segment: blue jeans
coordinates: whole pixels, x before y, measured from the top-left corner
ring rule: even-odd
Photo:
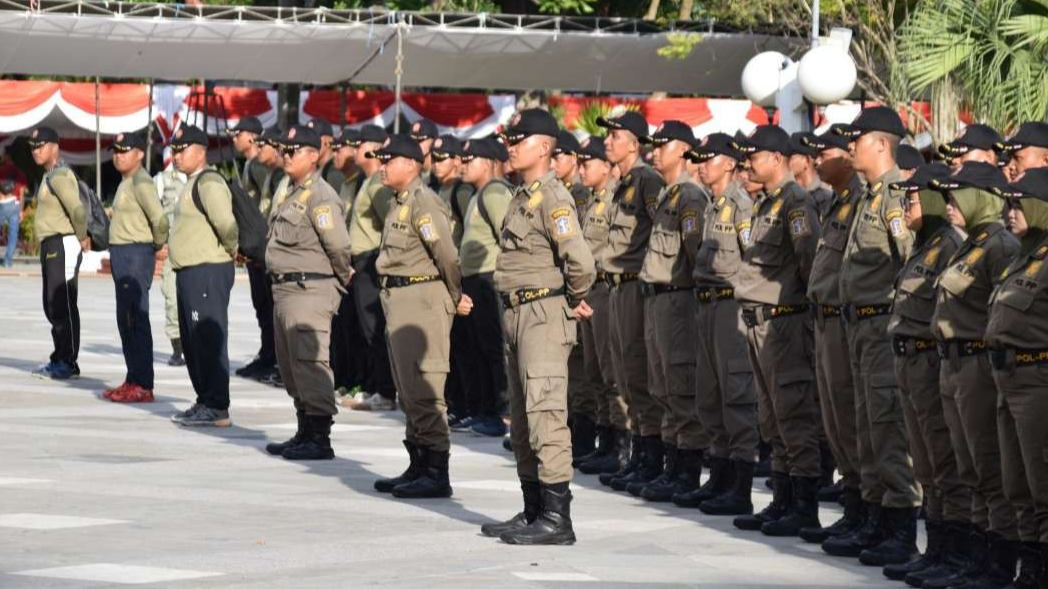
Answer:
[[[4,266],[8,267],[12,266],[13,261],[13,257],[17,247],[19,236],[21,203],[17,201],[12,202],[0,205],[0,226],[7,225],[8,229],[8,238],[4,260]]]

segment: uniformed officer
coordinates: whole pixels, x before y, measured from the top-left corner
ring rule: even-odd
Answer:
[[[1001,454],[997,429],[999,402],[997,396],[985,392],[995,390],[985,334],[988,320],[988,307],[994,284],[1019,252],[1019,240],[1006,229],[1002,220],[1004,202],[988,190],[1006,184],[1003,175],[994,165],[982,162],[967,162],[948,179],[932,181],[934,187],[948,192],[947,216],[952,224],[963,231],[967,238],[938,277],[933,330],[939,343],[943,405],[961,480],[973,490],[969,563],[979,563],[968,578],[958,573],[951,579],[930,579],[925,583],[932,585],[999,588],[1010,583],[1014,576],[1018,547],[1017,509],[1025,509],[1028,505],[1012,505],[1004,493],[1001,469]]]
[[[256,117],[244,117],[238,121],[237,125],[226,132],[232,137],[234,148],[245,161],[238,175],[241,185],[252,199],[259,201],[267,171],[265,166],[258,161],[260,147],[258,143],[258,139],[264,130],[262,125]]]
[[[496,260],[495,283],[503,299],[513,446],[524,497],[524,510],[505,523],[483,525],[482,533],[512,544],[572,544],[575,540],[570,514],[571,444],[567,421],[567,359],[577,337],[577,321],[591,318],[592,310],[584,300],[595,277],[594,261],[583,239],[570,195],[550,167],[558,126],[551,113],[534,108],[519,112],[503,135],[509,147],[510,166],[520,174],[523,182],[513,197],[500,234],[500,252]]]
[[[957,534],[967,535],[970,516],[971,493],[961,482],[943,410],[940,386],[940,363],[930,323],[935,307],[935,281],[964,240],[963,234],[949,223],[945,215],[945,199],[929,183],[934,178],[942,179],[949,175],[949,168],[941,163],[920,167],[911,180],[895,183],[889,188],[907,191],[907,206],[904,218],[909,229],[915,233],[914,249],[896,280],[892,314],[887,328],[892,340],[901,401],[903,405],[915,477],[920,484],[927,501],[926,529],[927,547],[924,554],[906,563],[884,567],[885,576],[897,580],[941,575],[943,569],[929,570],[944,565],[947,544],[955,544]]]
[[[996,145],[997,149],[1010,155],[1013,167],[1017,178],[1027,170],[1042,167],[1048,167],[1048,122],[1024,122],[1015,134],[1007,140]]]
[[[697,340],[695,405],[700,420],[710,439],[707,454],[711,475],[699,489],[674,495],[673,502],[681,507],[698,507],[705,513],[713,515],[740,515],[752,513],[751,489],[753,480],[754,454],[758,442],[757,425],[757,396],[753,381],[753,371],[747,355],[746,331],[730,280],[739,270],[742,260],[742,248],[749,241],[753,202],[737,177],[736,170],[744,156],[733,147],[731,137],[722,133],[713,133],[706,137],[702,145],[689,152],[689,157],[699,162],[699,178],[711,193],[711,203],[702,216],[702,243],[696,255],[692,277],[695,287],[695,328]]]
[[[792,151],[789,158],[789,164],[790,170],[799,185],[810,194],[815,203],[816,208],[821,218],[825,217],[834,200],[834,195],[831,187],[824,182],[817,173],[815,162],[819,152],[805,141],[816,138],[814,134],[809,132],[796,132],[791,135],[791,143]]]
[[[603,268],[602,261],[608,244],[611,214],[614,208],[611,201],[619,182],[612,177],[612,166],[608,161],[603,141],[598,137],[590,137],[581,144],[579,154],[581,183],[593,192],[589,205],[581,212],[583,237],[589,247],[596,264],[596,281],[585,299],[594,312],[593,318],[582,323],[582,339],[586,377],[597,392],[596,401],[598,413],[597,424],[599,443],[597,450],[588,457],[579,457],[578,469],[585,474],[614,473],[625,466],[629,458],[629,416],[625,402],[615,383],[610,336],[612,320],[609,309],[610,291]]]
[[[269,219],[272,206],[272,201],[276,189],[285,175],[281,141],[284,132],[278,127],[274,126],[263,131],[258,140],[259,150],[258,161],[266,167],[267,173],[260,197],[260,211],[265,219]]]
[[[319,168],[321,138],[317,132],[307,126],[293,126],[281,140],[285,160],[284,169],[289,179],[289,189],[277,196],[271,215],[267,241],[265,263],[272,285],[276,352],[285,388],[294,402],[298,426],[295,435],[286,442],[266,445],[267,452],[292,460],[326,460],[335,457],[330,444],[330,431],[337,408],[335,403],[333,375],[329,362],[330,327],[352,273],[348,249],[349,239],[342,202],[333,188],[322,178]]]
[[[422,175],[423,183],[435,191],[437,190],[437,182],[432,170],[433,166],[432,149],[439,134],[438,128],[433,122],[426,119],[421,119],[411,124],[410,137],[419,144],[424,156]]]
[[[472,300],[461,291],[461,279],[450,231],[447,208],[437,195],[422,183],[421,174],[424,158],[421,148],[408,135],[393,135],[388,145],[367,156],[382,162],[382,182],[396,194],[386,216],[377,266],[382,286],[382,304],[385,312],[391,362],[406,421],[405,446],[411,459],[408,469],[399,477],[376,481],[375,490],[392,493],[397,498],[433,498],[450,497],[452,493],[448,472],[450,440],[443,392],[449,368],[451,320],[455,314],[468,315],[472,308]]]
[[[60,160],[59,135],[49,127],[37,127],[28,139],[34,162],[44,169],[45,175],[38,189],[34,222],[34,234],[39,245],[42,270],[44,313],[51,326],[51,333],[54,349],[47,364],[33,371],[34,376],[59,380],[79,377],[80,371],[77,362],[80,343],[80,318],[77,303],[78,277],[83,251],[90,246],[84,209],[79,196],[78,180],[73,171]]]
[[[626,399],[630,413],[632,444],[630,462],[617,472],[601,474],[601,483],[622,491],[633,480],[652,480],[660,474],[663,466],[663,449],[661,440],[662,408],[654,400],[648,386],[648,365],[644,334],[644,302],[638,280],[649,240],[657,197],[664,185],[662,178],[642,160],[640,138],[649,135],[648,124],[640,114],[630,111],[612,119],[599,118],[598,124],[610,130],[604,144],[608,160],[618,169],[622,179],[613,197],[608,246],[601,262],[611,289],[609,312],[612,318],[611,341],[617,388]]]
[[[104,391],[102,397],[114,402],[152,402],[154,378],[152,344],[149,316],[149,293],[156,265],[155,252],[166,244],[168,237],[168,223],[152,180],[141,165],[147,148],[144,136],[136,133],[118,134],[112,146],[114,167],[124,176],[114,196],[109,237],[110,262],[115,286],[117,321],[127,372],[124,381],[120,386]]]
[[[1043,565],[1048,559],[1048,463],[1044,459],[1044,451],[1048,446],[1048,430],[1041,421],[1048,412],[1048,381],[1045,377],[1045,366],[1048,362],[1048,330],[1044,321],[1048,314],[1048,229],[1048,166],[1027,170],[1015,185],[1000,192],[1010,200],[1011,231],[1021,239],[1020,253],[1004,273],[993,295],[985,338],[992,347],[993,376],[999,393],[998,433],[1002,450],[1002,478],[1006,496],[1015,504],[1032,506],[1018,513],[1022,566],[1014,587],[1045,587],[1048,582],[1048,572]]]
[[[352,288],[362,333],[367,343],[367,381],[362,392],[355,397],[345,396],[342,404],[358,410],[390,410],[395,408],[396,389],[391,371],[386,338],[385,318],[380,299],[380,287],[375,263],[378,256],[384,220],[393,200],[393,194],[382,186],[379,160],[365,156],[382,147],[389,137],[383,128],[373,125],[364,125],[357,140],[355,159],[358,166],[367,178],[356,195],[348,219],[353,264],[356,275]]]
[[[896,162],[900,170],[902,180],[909,180],[915,173],[918,168],[925,164],[924,158],[916,148],[910,145],[904,144],[900,144],[896,151]]]
[[[702,218],[710,197],[686,172],[686,154],[694,147],[696,140],[690,127],[681,121],[669,120],[663,122],[654,134],[642,140],[654,146],[654,166],[665,183],[655,206],[652,231],[640,275],[642,293],[645,297],[645,340],[649,365],[649,389],[663,410],[661,437],[665,457],[663,473],[651,481],[639,479],[627,486],[627,492],[654,502],[669,502],[675,494],[693,490],[699,486],[704,452],[709,445],[709,438],[699,419],[696,409],[696,373],[697,335],[694,325],[696,303],[693,292],[693,265],[702,237]]]
[[[755,203],[749,241],[743,248],[742,265],[731,281],[742,310],[758,394],[759,422],[762,435],[773,447],[772,478],[774,482],[773,502],[758,514],[738,516],[733,523],[739,529],[756,530],[770,536],[796,536],[802,527],[818,526],[819,445],[810,312],[806,294],[820,226],[813,200],[793,179],[787,159],[792,150],[788,133],[777,127],[764,124],[749,137],[736,140],[732,146],[747,154],[750,179],[763,185],[763,192]]]
[[[971,124],[966,126],[963,132],[954,140],[939,146],[939,152],[954,170],[958,169],[965,163],[971,161],[988,163],[996,166],[998,162],[997,152],[995,146],[1003,140],[1000,134],[990,126],[982,124]]]
[[[867,190],[858,203],[840,269],[840,291],[856,394],[856,420],[862,496],[866,509],[864,525],[851,533],[827,539],[822,546],[827,553],[838,556],[858,556],[864,564],[875,566],[904,563],[916,556],[916,517],[923,498],[913,473],[891,342],[887,335],[894,281],[913,247],[913,236],[904,223],[904,192],[891,190],[889,184],[903,179],[896,162],[897,148],[907,132],[897,112],[884,106],[864,109],[852,124],[836,128],[835,132],[850,140],[854,168],[867,179]]]
[[[453,239],[457,249],[460,245],[465,221],[465,212],[476,189],[473,185],[463,179],[464,165],[462,158],[464,154],[464,143],[453,135],[443,135],[434,141],[430,156],[432,160],[432,172],[437,187],[434,191],[447,203],[452,214],[451,218]]]
[[[166,243],[157,253],[157,259],[163,261],[161,280],[161,289],[165,302],[165,327],[164,331],[172,346],[172,353],[166,363],[170,366],[185,366],[179,330],[176,285],[176,279],[169,256],[169,248]],[[175,211],[179,198],[188,179],[171,161],[164,170],[154,175],[154,183],[170,227],[173,226]]]
[[[356,162],[356,147],[360,132],[347,126],[332,144],[334,167],[338,168],[344,176],[344,180],[340,186],[333,186],[338,192],[348,213],[358,191],[363,183],[365,178]]]
[[[854,169],[847,139],[835,132],[841,125],[832,125],[822,136],[806,135],[800,140],[816,152],[816,168],[821,178],[832,186],[833,197],[822,214],[822,232],[817,247],[807,294],[813,304],[815,315],[815,364],[822,419],[827,445],[842,476],[840,500],[844,508],[843,517],[829,526],[802,530],[800,535],[805,541],[820,544],[828,538],[849,533],[862,524],[862,507],[856,427],[855,391],[851,359],[842,314],[843,309],[839,281],[839,272],[850,229],[866,186]]]
[[[319,165],[323,179],[332,187],[341,187],[346,178],[341,169],[335,164],[334,155],[335,132],[331,123],[324,118],[316,117],[307,122],[306,126],[317,132],[321,139],[320,160]]]
[[[513,192],[509,185],[495,176],[500,156],[496,140],[489,138],[468,140],[463,149],[463,181],[477,190],[464,209],[464,226],[458,251],[462,276],[462,289],[473,301],[474,307],[469,316],[460,318],[464,346],[461,354],[453,352],[453,359],[459,370],[466,398],[470,406],[470,418],[459,422],[456,427],[484,436],[497,437],[505,435],[506,429],[502,416],[507,413],[507,385],[501,303],[494,282],[494,271],[499,248],[498,238]]]
[[[581,146],[574,134],[562,129],[557,135],[557,146],[554,153],[553,164],[556,175],[565,185],[571,194],[575,203],[577,211],[582,211],[588,204],[593,194],[582,185],[579,175],[579,161],[578,156]]]
[[[170,142],[176,166],[189,177],[177,204],[169,241],[171,263],[176,275],[180,335],[190,378],[197,396],[191,407],[171,417],[179,425],[227,427],[231,425],[229,414],[228,313],[229,298],[234,279],[234,258],[237,252],[238,229],[232,211],[231,193],[222,177],[207,166],[207,135],[197,127],[182,125]]]

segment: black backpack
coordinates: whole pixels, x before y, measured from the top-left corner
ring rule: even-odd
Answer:
[[[79,198],[84,209],[87,228],[87,234],[91,241],[91,250],[96,251],[103,251],[108,249],[110,220],[99,197],[84,181],[77,178]],[[45,181],[50,192],[57,198],[67,216],[71,221],[71,216],[51,184],[49,177],[45,175]]]
[[[267,224],[256,203],[238,182],[227,181],[223,178],[232,195],[232,210],[238,230],[238,250],[244,256],[254,261],[260,262],[264,260],[267,240]],[[192,194],[193,203],[208,221],[217,237],[218,235],[201,201],[199,193],[199,182],[205,174],[212,173],[221,177],[220,173],[214,170],[204,170],[193,185]]]

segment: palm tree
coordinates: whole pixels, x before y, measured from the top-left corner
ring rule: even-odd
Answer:
[[[1013,129],[1022,121],[1043,120],[1048,112],[1048,0],[927,0],[918,4],[900,28],[899,41],[901,67],[913,89],[920,92],[936,84],[955,82],[963,101],[971,110],[974,117],[1003,130]]]

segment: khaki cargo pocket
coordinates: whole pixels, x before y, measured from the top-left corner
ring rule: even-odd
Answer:
[[[725,404],[730,405],[742,405],[757,404],[756,390],[753,383],[753,373],[752,366],[748,358],[737,358],[726,362],[728,373],[728,379]]]
[[[579,327],[578,322],[571,308],[566,303],[563,307],[563,333],[564,337],[563,344],[574,346],[578,341],[578,331]]]
[[[874,405],[871,409],[873,423],[889,423],[903,421],[903,410],[899,398],[897,377],[893,374],[884,373],[870,376],[870,402]]]
[[[527,368],[526,399],[526,412],[565,411],[567,407],[566,390],[567,368],[566,363],[552,362],[531,362]]]
[[[329,360],[328,348],[329,344],[329,329],[322,328],[318,329],[307,325],[296,325],[295,330],[295,359],[302,361],[316,362]]]

